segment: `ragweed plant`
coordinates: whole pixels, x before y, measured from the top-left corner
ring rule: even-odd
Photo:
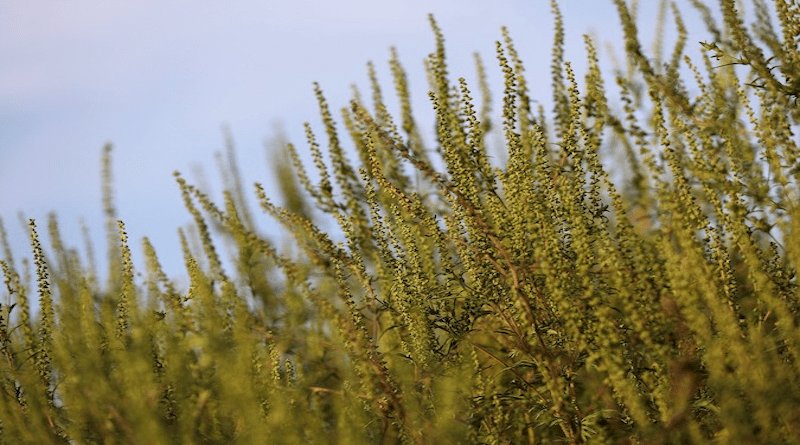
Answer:
[[[609,80],[602,75],[594,41],[585,38],[588,69],[582,80],[564,57],[564,26],[554,1],[555,35],[551,74],[554,109],[535,112],[522,61],[508,30],[496,47],[496,61],[504,80],[500,121],[493,123],[485,63],[477,57],[478,86],[450,77],[442,31],[431,17],[436,48],[426,61],[436,132],[432,147],[425,144],[411,108],[409,81],[394,49],[389,62],[401,113],[391,115],[372,64],[369,103],[358,92],[336,119],[319,85],[314,86],[328,149],[307,123],[306,134],[314,171],[309,173],[299,149],[289,143],[277,158],[283,205],[255,186],[259,206],[292,233],[297,249],[282,250],[261,234],[253,219],[229,134],[223,172],[227,189],[220,204],[176,173],[177,187],[193,220],[192,230],[179,232],[189,284],[183,291],[164,273],[152,243],[141,240],[145,263],[142,280],[136,278],[124,223],[117,221],[111,191],[111,147],[104,149],[103,174],[110,268],[106,284],[100,285],[91,255],[86,262],[62,241],[55,215],[47,223],[52,252],[46,255],[33,220],[29,221],[37,287],[31,288],[30,265],[20,275],[0,224],[6,290],[0,312],[0,443],[138,444],[241,443],[607,443],[796,443],[800,433],[800,321],[796,271],[800,259],[797,124],[799,14],[791,1],[774,1],[778,32],[764,1],[755,1],[755,23],[748,29],[733,0],[721,2],[722,24],[700,1],[691,2],[707,23],[709,37],[698,60],[687,56],[688,33],[677,7],[671,9],[678,37],[668,58],[644,54],[630,8],[618,0],[628,66]],[[625,159],[627,165],[615,172],[604,159]],[[504,146],[492,147],[486,136],[500,132]],[[219,246],[234,254],[227,271]]]

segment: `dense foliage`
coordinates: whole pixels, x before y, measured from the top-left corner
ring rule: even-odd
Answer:
[[[112,210],[110,146],[104,153],[110,273],[100,280],[87,248],[86,259],[62,241],[55,216],[46,224],[51,246],[45,254],[36,221],[29,221],[34,265],[18,268],[0,225],[5,288],[0,315],[0,444],[454,443],[632,443],[797,443],[800,432],[800,307],[795,273],[800,260],[798,122],[800,13],[796,2],[753,0],[754,22],[748,26],[732,0],[720,1],[721,23],[697,0],[691,13],[703,15],[708,35],[700,61],[686,57],[687,33],[677,7],[671,10],[678,36],[669,59],[644,55],[631,12],[623,0],[615,0],[624,30],[628,68],[616,72],[610,90],[600,71],[593,41],[585,39],[589,69],[581,82],[563,57],[564,32],[556,3],[552,74],[553,111],[535,110],[522,64],[508,32],[497,46],[497,60],[505,79],[501,122],[493,123],[483,62],[477,59],[482,104],[476,105],[466,81],[449,78],[442,34],[432,18],[436,47],[426,63],[436,126],[436,143],[425,145],[412,115],[406,74],[395,53],[390,62],[401,113],[390,115],[373,71],[371,104],[356,95],[337,123],[319,87],[316,92],[327,139],[327,157],[309,125],[306,129],[315,172],[306,171],[302,155],[290,144],[278,173],[283,197],[279,205],[255,185],[260,206],[294,235],[297,249],[278,248],[256,228],[230,147],[225,202],[217,203],[176,173],[179,190],[194,221],[193,232],[179,231],[190,285],[184,292],[164,274],[151,243],[141,240],[147,269],[136,279],[125,227]],[[501,133],[504,146],[493,153],[486,135]],[[229,264],[220,258],[220,244],[235,255]],[[353,145],[343,146],[343,129]]]

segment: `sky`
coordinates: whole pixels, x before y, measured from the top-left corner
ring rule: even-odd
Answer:
[[[65,243],[82,249],[81,218],[91,231],[98,260],[104,256],[104,223],[101,199],[101,154],[104,143],[113,142],[113,168],[116,208],[128,231],[136,269],[142,272],[141,239],[147,235],[169,275],[184,274],[177,229],[191,222],[171,172],[178,170],[191,182],[196,182],[198,169],[205,171],[214,200],[220,200],[221,187],[213,153],[225,150],[223,126],[229,127],[235,143],[246,192],[251,193],[253,182],[263,182],[269,194],[275,191],[269,151],[277,148],[268,142],[280,131],[302,151],[306,146],[302,123],[310,122],[322,143],[325,138],[311,84],[318,81],[334,111],[348,104],[354,83],[368,96],[367,61],[374,62],[387,99],[393,92],[388,66],[389,48],[395,46],[408,74],[418,122],[432,127],[423,62],[435,47],[427,16],[433,13],[445,36],[451,80],[465,76],[477,98],[473,52],[481,53],[494,89],[495,109],[499,108],[502,74],[495,62],[495,41],[502,39],[501,26],[507,26],[525,65],[534,98],[546,106],[550,96],[550,54],[554,29],[548,0],[482,0],[326,1],[168,0],[55,2],[42,0],[5,0],[0,3],[0,213],[17,262],[32,256],[28,234],[19,217],[36,219],[42,241],[47,247],[47,214],[56,212]],[[585,71],[583,33],[596,36],[604,65],[611,66],[608,45],[622,55],[621,26],[611,0],[561,0],[560,5],[567,33],[567,60],[573,61],[581,78]],[[651,42],[658,1],[646,0],[639,7],[639,21],[643,42]],[[276,233],[269,217],[259,216],[262,232]],[[693,12],[683,4],[685,16]]]

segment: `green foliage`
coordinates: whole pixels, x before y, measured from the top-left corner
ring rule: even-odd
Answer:
[[[110,146],[104,150],[103,177],[111,267],[105,287],[98,285],[91,256],[86,263],[61,241],[55,216],[48,223],[52,254],[45,255],[33,220],[30,225],[37,288],[20,277],[0,224],[6,294],[0,313],[0,443],[148,444],[299,443],[569,443],[573,444],[796,443],[800,433],[800,306],[795,273],[800,260],[799,162],[797,145],[800,17],[795,2],[775,0],[780,32],[772,27],[764,0],[754,0],[756,23],[747,29],[734,1],[720,1],[723,23],[717,24],[707,6],[693,2],[712,36],[700,61],[686,57],[687,33],[677,7],[672,8],[678,38],[667,62],[644,55],[631,11],[623,0],[615,0],[624,30],[628,69],[615,75],[615,102],[601,74],[593,41],[585,38],[589,67],[582,84],[564,57],[564,28],[554,0],[555,36],[552,64],[553,114],[549,123],[541,109],[535,116],[522,62],[506,29],[496,58],[504,77],[501,123],[495,128],[483,61],[476,59],[482,102],[478,108],[466,80],[449,78],[442,33],[431,17],[437,47],[426,62],[436,126],[436,144],[425,146],[412,113],[407,75],[393,50],[390,64],[401,115],[391,116],[371,65],[371,105],[356,96],[340,115],[353,147],[347,149],[321,88],[314,86],[328,145],[324,151],[309,124],[306,131],[315,173],[308,173],[294,145],[278,158],[284,207],[278,205],[256,184],[259,205],[294,235],[297,250],[281,251],[257,230],[248,208],[229,135],[223,171],[228,189],[219,205],[176,173],[177,184],[193,221],[195,239],[179,231],[190,285],[183,292],[164,274],[153,246],[144,238],[145,276],[137,281],[124,224],[117,221],[111,194]],[[493,153],[486,137],[494,129],[503,135],[504,152]],[[233,271],[226,271],[216,246],[222,241],[233,255]],[[627,164],[609,172],[607,160]],[[34,315],[30,300],[34,293],[40,301]],[[322,230],[333,222],[339,236]]]

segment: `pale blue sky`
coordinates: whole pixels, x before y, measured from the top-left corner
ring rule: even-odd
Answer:
[[[387,98],[393,91],[387,65],[390,46],[396,46],[410,77],[413,98],[424,129],[431,126],[422,61],[433,49],[433,38],[426,16],[432,11],[445,34],[452,79],[474,80],[473,51],[481,52],[495,87],[495,106],[499,108],[501,74],[495,63],[494,42],[501,38],[500,27],[506,24],[526,65],[527,77],[536,99],[548,105],[550,94],[549,67],[553,28],[548,0],[478,1],[427,0],[393,1],[263,1],[179,0],[54,2],[41,0],[5,0],[0,5],[0,213],[18,260],[31,256],[27,234],[20,226],[17,213],[36,219],[44,237],[47,213],[57,212],[65,240],[72,246],[83,246],[78,220],[82,217],[89,222],[99,260],[104,256],[103,220],[100,193],[100,150],[106,141],[114,142],[114,168],[117,210],[128,227],[136,267],[142,271],[140,241],[149,235],[170,275],[183,272],[176,229],[190,221],[171,173],[179,169],[191,182],[193,165],[203,165],[217,199],[220,189],[213,153],[224,148],[221,124],[229,124],[236,142],[247,192],[256,181],[272,186],[264,142],[272,135],[275,122],[280,122],[293,143],[304,150],[303,121],[310,121],[324,142],[311,83],[319,81],[335,111],[348,103],[351,82],[367,91],[366,62],[374,61]],[[567,59],[574,61],[582,79],[584,66],[583,33],[591,33],[622,51],[619,21],[611,0],[561,0],[568,37]],[[646,43],[651,41],[658,1],[642,0],[639,23]],[[601,46],[601,57],[608,63],[609,53]],[[682,4],[684,14],[690,17],[694,11]],[[265,216],[264,232],[271,231]]]

